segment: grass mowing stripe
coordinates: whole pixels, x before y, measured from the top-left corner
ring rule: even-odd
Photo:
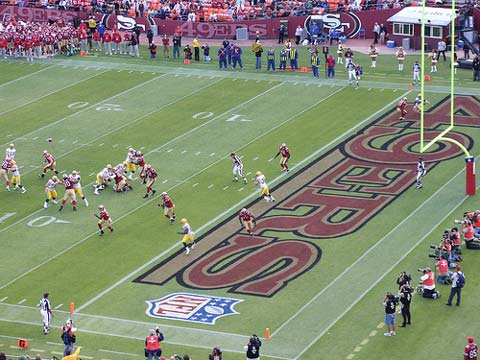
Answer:
[[[34,72],[23,76],[7,82],[2,84],[0,84],[0,87],[3,87],[9,85],[9,84],[17,82],[24,79],[42,72],[47,70],[56,66],[57,65],[51,65],[47,67]]]
[[[146,155],[149,155],[176,141],[190,134],[207,125],[216,120],[224,115],[228,114],[228,113],[248,104],[249,103],[266,94],[270,92],[283,85],[283,83],[280,83],[247,100],[240,104],[226,111],[196,127],[182,134],[154,149],[148,152]]]
[[[68,115],[65,117],[48,124],[28,133],[16,138],[13,142],[19,139],[19,138],[23,138],[27,137],[56,125],[70,118],[71,117],[92,109],[99,106],[99,105],[123,95],[139,88],[143,86],[159,79],[167,75],[168,74],[163,74],[147,81],[125,90],[119,93],[101,101],[91,105],[83,108],[78,111]],[[8,141],[10,142],[5,143],[0,146],[6,146],[13,141]]]
[[[108,71],[109,70],[104,70],[100,72],[89,77],[75,82],[61,88],[55,90],[47,94],[45,94],[35,99],[33,99],[25,103],[18,105],[13,108],[0,112],[0,116],[23,107],[40,100],[56,93],[64,90],[77,85],[81,83],[89,80]]]
[[[359,296],[340,314],[295,357],[294,360],[297,360],[327,332],[337,322],[349,311],[375,286],[381,281],[420,244],[431,234],[469,197],[465,196],[455,205],[457,206],[451,208],[429,231],[412,246],[392,265],[381,275],[377,276],[377,279]],[[314,299],[317,298],[336,283],[340,279],[352,270],[353,267],[359,263],[376,248],[393,234],[398,228],[416,215],[420,210],[440,193],[452,182],[460,175],[464,173],[465,169],[462,169],[417,208],[390,231],[380,240],[363,254],[353,263],[348,267],[311,300],[299,310],[299,312],[309,306]],[[480,158],[480,154],[476,159],[477,160]],[[480,188],[478,185],[476,189]]]
[[[77,308],[77,313],[95,302],[108,293],[129,279],[178,247],[178,244],[175,244],[170,247],[112,285],[93,298]],[[350,129],[317,150],[309,156],[290,168],[293,170],[301,166],[342,139],[347,136],[365,123],[369,121],[383,112],[401,99],[403,95],[360,122]],[[258,191],[256,190],[243,199],[195,230],[196,233],[200,233],[225,216],[230,213],[255,196],[257,196]],[[335,95],[344,88],[340,88],[323,99],[298,113],[270,130],[272,131],[298,116],[313,108],[322,102]],[[195,174],[171,187],[166,191],[169,192],[184,183],[187,182],[199,174],[202,173],[219,162],[224,161],[222,157]],[[268,131],[238,149],[239,150],[258,140],[262,137],[268,134]],[[274,184],[283,178],[283,173],[272,180],[271,183]],[[137,210],[135,209],[120,217],[117,221]],[[154,199],[150,199],[139,208],[149,203]]]
[[[144,118],[151,115],[153,113],[160,111],[166,107],[173,105],[205,89],[214,85],[223,79],[219,79],[216,81],[210,83],[187,94],[180,98],[174,100],[160,107],[133,120],[128,123],[116,128],[113,130],[96,138],[91,140],[89,143],[94,142],[103,137],[120,130],[125,127],[129,126],[134,123],[139,121]],[[0,230],[0,234],[1,233],[22,222],[33,216],[44,210],[40,209],[32,213]],[[88,143],[77,147],[65,153],[58,156],[57,159],[60,159],[88,145]],[[6,284],[0,286],[0,290],[9,285],[13,282],[26,275],[32,271],[28,271],[28,272]],[[92,185],[96,181],[93,181],[83,186],[85,188]],[[23,173],[23,176],[31,172],[37,169],[33,169]],[[40,265],[39,266],[43,265],[43,263]],[[37,268],[31,269],[33,270]]]

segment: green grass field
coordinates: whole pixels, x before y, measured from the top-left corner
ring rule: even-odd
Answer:
[[[460,308],[444,306],[450,288],[438,284],[443,298],[433,302],[415,295],[412,304],[412,326],[397,331],[397,337],[385,337],[383,294],[397,291],[395,281],[400,271],[408,271],[418,283],[417,268],[433,265],[429,249],[465,210],[478,209],[478,196],[465,197],[464,154],[448,142],[433,146],[425,156],[428,170],[422,190],[415,190],[415,169],[419,146],[418,116],[409,104],[407,119],[400,123],[394,107],[404,95],[412,102],[419,90],[408,91],[414,57],[407,57],[404,75],[397,72],[394,57],[380,56],[377,69],[371,70],[366,55],[357,55],[365,70],[359,89],[349,86],[341,64],[334,80],[313,79],[310,73],[268,73],[254,69],[254,57],[245,48],[244,71],[218,71],[216,62],[185,65],[169,60],[150,60],[144,48],[142,58],[91,56],[54,59],[31,64],[19,61],[0,62],[0,149],[14,142],[26,192],[0,190],[0,349],[13,357],[23,354],[61,357],[60,328],[69,316],[70,302],[77,308],[72,316],[79,328],[77,335],[82,359],[134,359],[143,357],[144,337],[157,324],[164,332],[163,356],[188,353],[194,359],[204,359],[215,344],[223,348],[225,360],[245,359],[243,347],[254,332],[263,338],[268,327],[272,338],[263,342],[261,359],[380,359],[388,355],[390,359],[456,359],[462,356],[466,336],[477,336],[478,264],[475,251],[464,251],[463,269],[467,279]],[[220,317],[212,324],[147,316],[147,302],[177,293],[238,299],[232,315]],[[96,196],[92,189],[96,174],[108,163],[115,165],[125,159],[128,147],[143,151],[147,162],[158,170],[157,195],[144,199],[145,188],[138,179],[131,182],[133,191],[117,195],[109,187]],[[56,157],[59,172],[79,171],[89,208],[81,200],[75,213],[68,203],[61,213],[55,205],[43,209],[45,180],[38,177],[45,148]],[[471,80],[471,71],[458,70],[457,89],[455,135],[476,158],[480,150],[480,109],[477,98],[480,91]],[[445,128],[448,115],[448,64],[441,61],[438,72],[426,86],[427,115],[430,133]],[[188,257],[182,253],[179,218],[186,217],[194,230],[199,243]],[[51,332],[44,337],[38,303],[44,291],[49,291],[54,313]],[[114,232],[99,238],[94,215],[100,203],[105,205],[113,219]],[[246,237],[236,218],[242,206],[253,210],[258,219],[254,238]],[[263,171],[278,201],[266,204],[251,180],[257,171]],[[169,192],[177,208],[177,222],[171,226],[158,206],[161,191]],[[249,184],[232,183],[232,150],[242,156]],[[290,172],[282,173],[274,156],[284,141],[291,151]],[[29,350],[17,349],[18,337],[29,339]],[[306,65],[306,49],[301,49],[300,65]],[[447,330],[448,341],[437,340]]]

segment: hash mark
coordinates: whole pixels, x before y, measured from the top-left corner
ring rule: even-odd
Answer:
[[[168,182],[168,179],[165,179],[162,183],[164,184]]]
[[[100,147],[104,145],[104,143],[102,143],[98,145]]]
[[[58,309],[64,305],[62,304],[58,304],[58,305],[54,307],[54,309]]]
[[[248,176],[252,173],[250,172],[249,172],[245,175]]]
[[[259,157],[254,157],[253,160],[255,161],[259,159]]]
[[[60,141],[59,139],[59,143],[61,143],[65,141],[65,139],[61,139]]]
[[[22,300],[17,303],[18,305],[22,304],[27,300],[25,299]]]
[[[356,348],[355,346],[354,352],[360,352],[362,348],[361,346],[357,346]]]
[[[75,140],[71,143],[74,144],[78,143],[78,140]]]
[[[167,152],[169,153],[173,151],[173,149],[169,149]]]
[[[195,155],[199,155],[201,152],[200,153],[199,151],[195,153]]]
[[[183,154],[184,154],[188,151],[184,150],[180,153]]]
[[[34,137],[33,140],[37,140],[38,139],[38,135],[37,137]]]
[[[238,190],[239,192],[244,190],[244,187],[243,187]]]
[[[118,147],[118,144],[115,144],[111,147],[115,148]]]
[[[195,187],[199,185],[199,183],[196,183],[191,186],[194,187]]]
[[[223,190],[225,190],[229,188],[229,185],[228,185],[224,187]]]
[[[2,302],[6,300],[7,298],[8,300],[8,296],[5,297],[1,299],[0,298],[0,302]]]
[[[88,175],[91,176],[95,175],[95,173],[93,172]]]
[[[215,153],[211,153],[209,156],[211,157],[215,155]]]
[[[271,158],[267,161],[270,162],[274,160],[274,158]]]
[[[210,189],[215,186],[212,184],[211,184],[206,188]]]

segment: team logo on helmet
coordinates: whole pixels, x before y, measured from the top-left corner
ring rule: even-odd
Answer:
[[[159,299],[146,301],[148,305],[146,313],[150,317],[174,320],[186,321],[199,323],[213,325],[218,318],[239,313],[233,309],[234,305],[244,300],[230,298],[213,296],[184,293],[174,293]]]

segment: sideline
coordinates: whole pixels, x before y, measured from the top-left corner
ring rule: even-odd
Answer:
[[[14,79],[2,84],[0,84],[0,87],[3,87],[16,82],[24,79],[42,72],[54,67],[56,66],[53,63],[52,65],[34,72],[30,73],[18,78]],[[39,65],[43,66],[46,64],[44,63],[39,63]]]

